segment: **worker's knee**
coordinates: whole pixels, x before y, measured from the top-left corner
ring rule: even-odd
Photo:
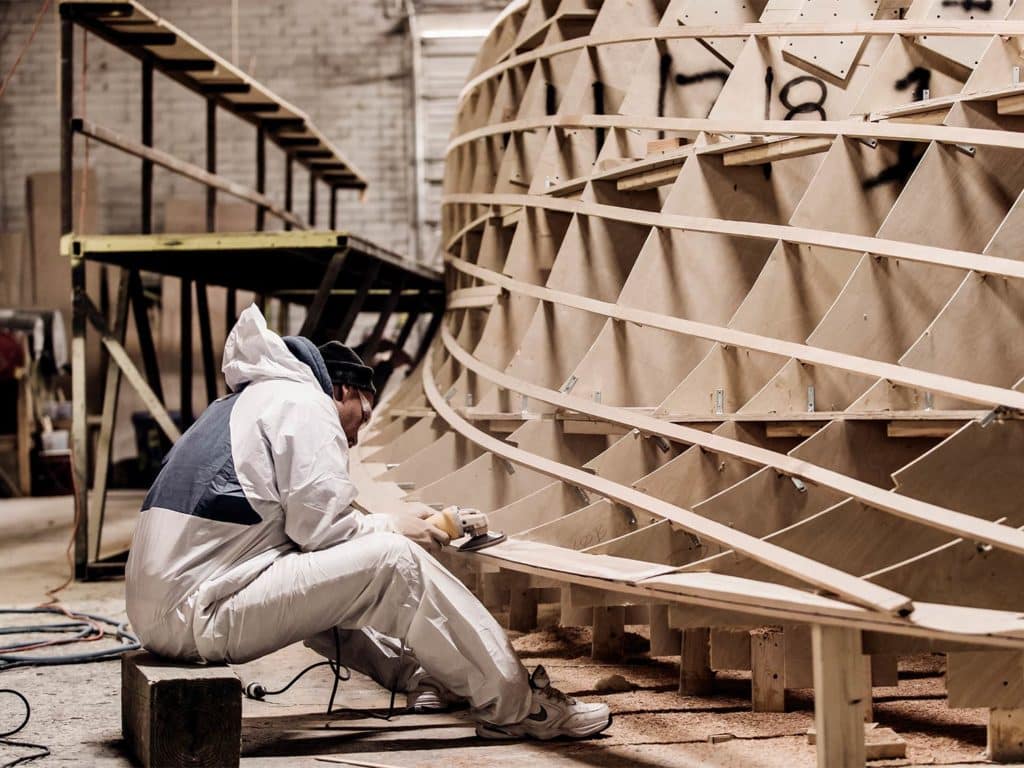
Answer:
[[[420,556],[423,550],[403,535],[390,532],[377,532],[366,536],[359,539],[361,548],[366,547],[365,551],[372,554],[382,569],[393,569],[398,566],[405,567],[412,566],[419,570]]]

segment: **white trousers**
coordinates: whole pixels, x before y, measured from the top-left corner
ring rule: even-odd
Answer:
[[[285,553],[242,590],[210,608],[195,638],[199,653],[209,661],[247,662],[301,640],[328,659],[334,656],[334,627],[342,631],[342,664],[364,672],[387,687],[409,688],[425,671],[449,690],[469,700],[477,717],[500,725],[521,722],[529,712],[532,698],[527,675],[499,624],[467,588],[426,551],[397,533],[373,533],[321,551]],[[390,638],[402,638],[415,657],[406,660],[399,642]]]

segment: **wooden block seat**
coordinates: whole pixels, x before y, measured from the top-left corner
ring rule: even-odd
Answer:
[[[136,651],[122,656],[122,728],[128,750],[146,768],[211,767],[226,768],[240,764],[242,681],[225,665],[189,664],[161,658],[146,651]]]

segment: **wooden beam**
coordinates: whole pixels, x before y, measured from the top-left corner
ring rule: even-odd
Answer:
[[[625,609],[619,605],[609,607],[594,607],[593,612],[592,645],[591,657],[595,660],[606,661],[618,661],[622,659],[624,650],[624,631]]]
[[[616,189],[621,192],[641,192],[672,184],[677,180],[682,166],[682,161],[677,164],[671,164],[652,170],[619,178],[616,182]]]
[[[344,343],[351,331],[356,319],[363,308],[366,298],[378,275],[382,264],[375,259],[368,263],[357,291],[349,303],[335,333],[337,338]]]
[[[863,668],[860,634],[857,630],[813,625],[812,630],[812,648],[815,690],[815,726],[817,737],[817,764],[819,768],[863,768],[865,761],[864,723],[862,706]]]
[[[283,209],[263,194],[192,164],[181,160],[165,152],[131,140],[83,118],[74,118],[73,123],[74,130],[97,141],[153,163],[171,171],[250,203],[262,207],[277,217],[300,229],[305,229],[306,225],[300,218]]]
[[[792,226],[663,213],[577,200],[567,200],[540,195],[453,193],[443,196],[442,204],[471,204],[531,208],[588,216],[643,226],[692,231],[816,246],[959,269],[1024,280],[1024,263],[1010,259],[901,241]]]
[[[348,256],[349,249],[345,247],[333,254],[325,270],[315,295],[307,311],[306,317],[300,329],[300,335],[313,339],[319,336],[322,326],[324,313],[331,294],[342,272]]]
[[[710,662],[710,628],[688,628],[681,631],[680,667],[678,692],[685,696],[708,696],[713,692],[714,682],[714,674]]]
[[[500,123],[491,123],[453,138],[448,146],[448,155],[465,144],[505,134],[552,129],[611,129],[639,131],[666,131],[697,134],[701,132],[722,135],[737,135],[810,136],[924,143],[933,142],[1018,149],[1024,148],[1024,137],[1013,131],[885,121],[880,123],[846,120],[801,121],[742,119],[670,118],[639,115],[607,115],[562,115],[532,118]],[[706,151],[713,152],[722,151],[713,144]]]
[[[776,140],[745,148],[732,150],[723,154],[723,165],[728,166],[743,166],[758,165],[825,152],[832,147],[833,139],[828,137],[793,137]]]
[[[780,627],[764,627],[751,631],[751,663],[752,707],[754,712],[785,712],[785,633]]]
[[[998,99],[997,104],[997,113],[1001,115],[1019,115],[1024,114],[1024,94],[1019,94]]]
[[[749,23],[710,25],[688,25],[681,19],[680,26],[642,27],[617,30],[614,34],[589,35],[537,48],[523,54],[504,57],[497,63],[477,74],[466,83],[459,96],[460,104],[485,82],[500,75],[508,70],[573,51],[623,43],[682,39],[721,38],[820,37],[824,36],[899,35],[913,37],[921,35],[950,37],[1003,35],[1008,37],[1024,35],[1024,24],[1019,21],[972,21],[969,25],[957,20],[922,23],[915,20],[883,20],[857,21],[835,20],[828,22]]]
[[[1024,760],[1024,708],[1017,709],[990,709],[987,731],[987,746],[986,750],[988,759],[999,762],[1016,762]]]
[[[379,313],[378,318],[370,335],[365,342],[364,357],[367,361],[371,360],[378,349],[390,319],[400,300],[405,283],[405,275],[403,274],[395,278],[395,283],[390,292],[386,303]]]
[[[90,560],[99,560],[104,519],[115,422],[117,414],[121,376],[121,366],[108,364],[105,373],[105,382],[100,427],[95,449],[95,461],[93,485],[93,502],[88,521],[88,551]],[[123,344],[127,324],[130,283],[131,279],[129,270],[121,269],[112,334],[117,341]]]
[[[113,360],[117,364],[128,381],[135,389],[157,423],[173,443],[182,435],[163,405],[141,375],[122,345],[110,332],[100,312],[86,295],[80,294],[77,304],[82,306],[82,311],[101,335],[103,344]]]

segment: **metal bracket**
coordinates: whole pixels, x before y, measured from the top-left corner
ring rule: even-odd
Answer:
[[[806,408],[808,413],[814,413],[816,409],[815,398],[815,389],[814,385],[807,385],[807,391]]]
[[[592,502],[586,490],[579,486],[572,486],[582,501],[585,505],[589,505]]]
[[[725,396],[724,389],[715,389],[715,415],[724,415],[724,400]]]
[[[563,385],[560,389],[560,392],[564,394],[568,394],[574,387],[578,381],[578,377],[575,375],[570,375],[570,376]]]

